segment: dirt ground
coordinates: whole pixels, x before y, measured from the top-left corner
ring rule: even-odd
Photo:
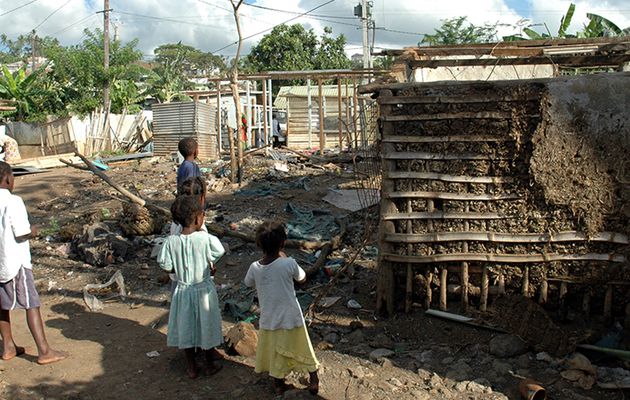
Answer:
[[[16,178],[16,193],[24,198],[32,221],[44,231],[41,238],[31,241],[36,281],[42,300],[47,336],[54,347],[70,352],[69,359],[46,367],[35,364],[35,348],[21,312],[13,313],[13,329],[19,344],[27,346],[27,355],[0,364],[0,399],[65,399],[69,400],[126,399],[275,399],[268,377],[254,374],[253,359],[225,354],[224,367],[217,375],[191,380],[185,377],[183,354],[166,346],[169,288],[158,282],[161,272],[151,254],[153,238],[127,238],[134,247],[130,254],[105,267],[94,267],[69,254],[61,233],[65,227],[100,219],[114,225],[121,207],[115,191],[86,172],[65,168]],[[331,308],[317,310],[309,330],[321,364],[321,389],[317,398],[302,390],[287,391],[283,398],[363,399],[518,399],[518,378],[513,375],[528,376],[541,382],[552,399],[622,399],[630,392],[579,389],[560,377],[557,361],[537,360],[536,353],[525,349],[517,354],[500,357],[492,354],[490,342],[498,333],[425,316],[418,307],[412,313],[383,318],[374,313],[375,252],[364,250],[351,272],[337,282],[329,295],[342,298]],[[285,210],[287,202],[305,209],[327,210],[333,216],[346,218],[349,230],[342,247],[331,256],[347,261],[359,247],[365,228],[363,211],[351,214],[320,200],[331,188],[353,181],[352,164],[324,167],[290,163],[290,173],[278,173],[267,160],[258,159],[246,170],[251,177],[237,194],[232,186],[210,194],[207,219],[249,233],[260,221],[271,218],[289,221],[292,217]],[[140,196],[166,208],[174,197],[175,165],[168,160],[148,160],[114,164],[108,174],[128,187],[133,183]],[[231,252],[220,261],[215,279],[221,300],[242,300],[239,285],[249,264],[260,255],[253,244],[226,237]],[[103,283],[119,269],[124,275],[128,298],[107,301],[102,311],[89,311],[83,300],[83,287],[90,283]],[[320,275],[300,289],[314,297],[325,287],[327,277]],[[287,252],[307,267],[309,255],[290,248]],[[237,321],[228,311],[224,315],[225,331]],[[299,376],[290,376],[289,382],[302,389],[306,386]],[[350,309],[346,305],[351,298],[362,304],[362,309]],[[372,237],[368,250],[375,247]]]

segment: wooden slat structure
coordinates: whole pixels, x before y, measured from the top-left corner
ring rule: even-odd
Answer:
[[[380,107],[382,180],[380,216],[377,310],[391,314],[398,309],[410,310],[413,303],[448,310],[448,285],[455,282],[460,286],[461,306],[464,310],[474,301],[483,312],[489,307],[490,294],[506,291],[507,284],[514,286],[514,278],[506,284],[504,273],[509,268],[517,277],[518,292],[530,297],[538,290],[540,302],[549,302],[549,290],[555,290],[553,272],[546,272],[551,265],[587,266],[604,274],[613,268],[624,268],[628,263],[629,240],[627,232],[612,230],[586,232],[578,219],[570,216],[562,206],[542,203],[528,166],[532,156],[532,138],[545,118],[546,84],[553,80],[531,80],[464,83],[400,83],[371,85],[362,90],[375,92]],[[612,284],[600,293],[605,299],[604,315],[612,315]],[[596,291],[590,290],[584,296],[582,310],[591,311],[590,304]],[[477,54],[492,50],[487,46],[472,46]],[[564,284],[559,297],[564,301],[568,289]],[[518,48],[524,51],[535,53],[533,48]],[[477,288],[473,300],[471,287]],[[498,287],[490,286],[490,282],[498,282]],[[557,224],[566,228],[557,231]]]

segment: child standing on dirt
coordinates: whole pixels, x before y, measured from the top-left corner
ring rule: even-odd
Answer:
[[[204,213],[198,197],[182,195],[177,198],[171,208],[173,219],[183,227],[180,235],[172,235],[167,238],[158,257],[158,262],[162,269],[175,274],[177,283],[172,298],[168,323],[167,346],[176,347],[184,350],[187,363],[187,374],[192,380],[198,376],[198,370],[195,359],[196,348],[201,348],[205,355],[210,376],[221,370],[221,365],[214,362],[212,349],[222,343],[221,316],[216,289],[210,273],[210,266],[224,254],[223,246],[217,238],[201,230],[204,220]]]
[[[198,145],[197,141],[190,137],[187,138],[181,139],[178,144],[178,149],[180,153],[184,158],[184,160],[179,167],[177,173],[177,187],[179,192],[180,185],[188,178],[201,176],[201,172],[194,160],[198,157]]]
[[[262,259],[251,264],[244,280],[245,285],[256,288],[260,307],[259,336],[255,369],[256,373],[267,372],[274,378],[274,389],[278,395],[289,389],[284,379],[291,371],[308,372],[310,377],[308,390],[313,394],[317,394],[319,389],[319,381],[317,372],[319,364],[314,352],[294,289],[294,281],[299,283],[305,281],[306,274],[293,258],[287,258],[283,251],[287,237],[284,225],[278,222],[269,221],[262,224],[256,231],[256,242],[264,255]]]
[[[37,230],[30,225],[26,209],[23,201],[19,196],[12,194],[14,187],[14,179],[10,165],[4,162],[0,162],[0,332],[3,342],[2,360],[9,360],[25,353],[25,349],[15,344],[12,334],[10,315],[10,311],[18,308],[26,310],[27,323],[37,347],[38,354],[37,363],[42,365],[56,362],[66,358],[67,354],[52,349],[46,338],[40,311],[40,301],[34,282],[29,244],[28,239],[37,234]]]

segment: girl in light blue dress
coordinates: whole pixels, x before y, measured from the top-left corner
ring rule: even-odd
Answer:
[[[183,349],[186,357],[188,377],[195,379],[198,375],[198,369],[195,360],[196,347],[204,351],[208,367],[208,374],[212,375],[220,370],[221,366],[214,361],[212,349],[222,343],[221,316],[216,288],[210,274],[214,264],[225,252],[218,238],[200,229],[204,223],[204,212],[198,196],[184,196],[177,197],[171,208],[174,221],[180,224],[183,228],[180,234],[169,236],[164,243],[158,258],[159,266],[166,271],[175,274],[176,284],[173,294],[169,315],[167,341],[168,346]]]

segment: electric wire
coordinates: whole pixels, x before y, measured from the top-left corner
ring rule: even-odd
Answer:
[[[40,27],[50,18],[59,11],[67,5],[71,0],[67,0],[66,2],[52,12],[41,22],[34,28],[33,27],[32,31],[35,31]]]
[[[12,12],[16,11],[33,3],[40,0],[31,0],[30,2],[26,3],[12,9],[7,11],[0,14],[0,17],[4,16]]]
[[[241,39],[244,41],[254,37],[271,30],[277,26],[285,24],[301,17],[310,13],[331,3],[336,0],[330,0],[309,10],[299,15],[289,19],[283,22],[261,31],[243,38]],[[236,41],[221,48],[217,50],[212,52],[213,54],[238,44],[240,41]]]

